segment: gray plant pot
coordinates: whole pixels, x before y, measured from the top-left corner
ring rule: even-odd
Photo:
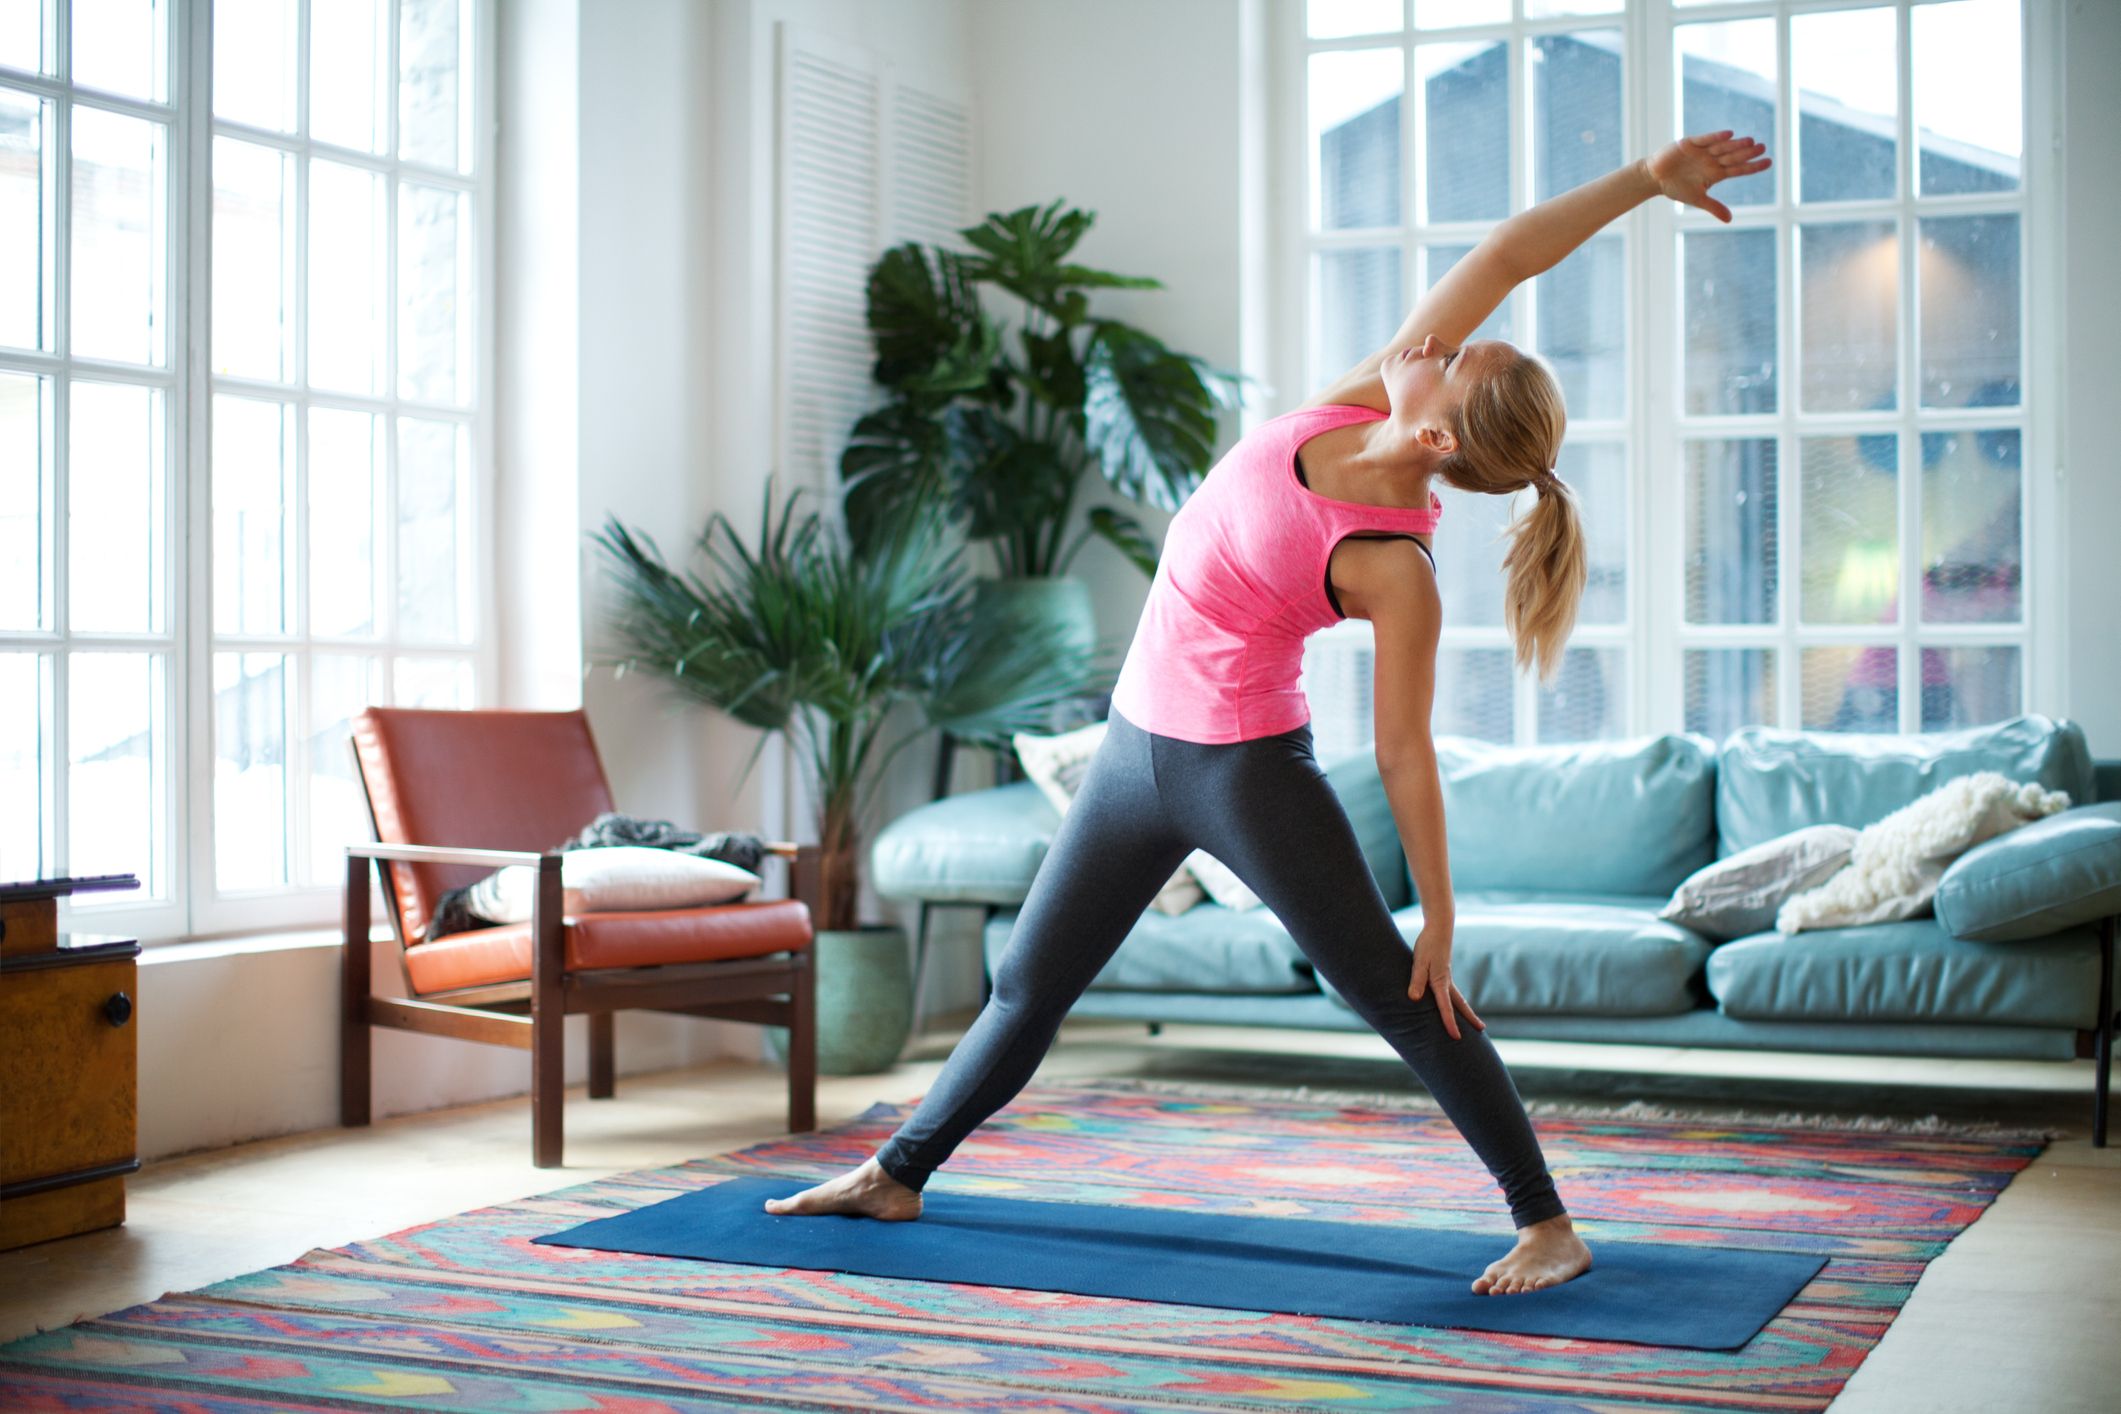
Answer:
[[[897,924],[868,924],[849,930],[817,930],[811,951],[816,977],[817,1062],[819,1074],[856,1075],[879,1073],[894,1066],[910,1035],[912,1016],[912,981],[905,930]],[[788,1057],[788,1032],[786,1027],[766,1026],[768,1048],[785,1068]]]

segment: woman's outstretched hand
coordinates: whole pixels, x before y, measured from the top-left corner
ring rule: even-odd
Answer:
[[[1479,1029],[1484,1030],[1485,1025],[1456,986],[1450,975],[1450,939],[1447,932],[1440,941],[1430,929],[1424,928],[1413,950],[1413,968],[1408,994],[1412,1000],[1421,1000],[1425,994],[1433,993],[1447,1033],[1454,1040],[1461,1039],[1455,1015],[1460,1012]]]
[[[1729,208],[1706,192],[1708,188],[1721,181],[1766,170],[1771,164],[1764,145],[1749,136],[1734,136],[1731,129],[1682,138],[1644,160],[1646,170],[1662,194],[1678,202],[1700,208],[1726,223],[1732,219]]]

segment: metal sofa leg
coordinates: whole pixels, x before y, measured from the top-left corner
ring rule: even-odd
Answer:
[[[2115,919],[2109,917],[2100,923],[2100,960],[2098,996],[2101,1023],[2095,1041],[2095,1085],[2093,1131],[2093,1146],[2102,1148],[2106,1146],[2111,1068],[2116,1016],[2113,1003]]]
[[[588,1073],[587,1094],[589,1099],[609,1099],[615,1095],[615,1014],[607,1011],[590,1013],[588,1017]]]

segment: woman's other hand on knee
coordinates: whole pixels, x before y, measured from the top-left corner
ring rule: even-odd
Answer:
[[[1447,1034],[1454,1040],[1462,1038],[1457,1017],[1462,1014],[1476,1029],[1485,1030],[1485,1024],[1466,1000],[1452,978],[1450,966],[1452,937],[1448,929],[1425,926],[1414,948],[1412,973],[1407,996],[1416,1001],[1433,994]]]

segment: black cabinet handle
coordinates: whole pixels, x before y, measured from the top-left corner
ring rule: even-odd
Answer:
[[[131,998],[121,990],[108,998],[102,1009],[107,1021],[114,1027],[123,1027],[132,1017],[134,1008]]]

